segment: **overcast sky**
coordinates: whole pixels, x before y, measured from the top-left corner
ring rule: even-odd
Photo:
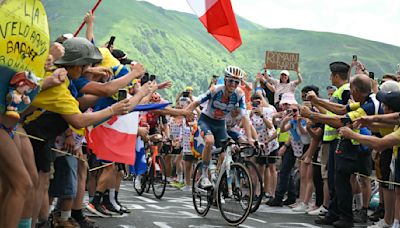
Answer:
[[[231,0],[235,13],[249,20],[269,28],[292,28],[317,31],[324,31],[345,34],[400,46],[400,0],[294,0]],[[171,9],[179,11],[193,13],[185,0],[145,0],[166,9]]]

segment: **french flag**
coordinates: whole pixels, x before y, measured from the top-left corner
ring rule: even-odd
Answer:
[[[139,112],[132,112],[128,114],[119,116],[114,116],[104,123],[95,127],[87,128],[86,138],[89,148],[91,148],[96,155],[98,159],[133,165],[135,162],[136,141],[139,122]]]
[[[114,116],[103,123],[96,126],[87,128],[85,136],[88,146],[99,159],[132,165],[135,164],[136,154],[136,147],[137,135],[139,124],[139,111],[147,111],[163,109],[168,106],[171,102],[164,102],[166,103],[161,103],[137,105],[134,110],[134,111],[126,115]]]
[[[240,34],[230,0],[186,0],[192,9],[199,18],[202,23],[206,28],[209,33],[225,47],[228,51],[232,52],[240,46],[242,42]]]

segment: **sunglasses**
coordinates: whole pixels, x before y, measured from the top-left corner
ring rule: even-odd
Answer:
[[[240,81],[238,80],[233,79],[229,79],[227,80],[229,84],[233,84],[236,83],[234,84],[239,85]]]

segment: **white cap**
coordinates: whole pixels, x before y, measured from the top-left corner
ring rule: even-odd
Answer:
[[[294,104],[298,104],[293,93],[286,93],[282,94],[282,97],[280,103],[279,103],[280,105],[285,104],[290,104],[290,105]]]
[[[280,74],[284,74],[288,76],[289,76],[289,71],[287,70],[283,70],[280,72]]]

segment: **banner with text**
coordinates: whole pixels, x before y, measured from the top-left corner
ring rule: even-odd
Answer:
[[[0,0],[0,96],[0,114],[8,111],[18,113],[22,112],[29,104],[38,91],[38,82],[36,77],[42,78],[45,72],[44,67],[49,52],[50,42],[48,24],[46,13],[44,7],[40,1],[33,0],[5,1]],[[16,72],[25,72],[32,72],[23,74],[19,73],[17,77]]]
[[[266,66],[267,69],[278,70],[295,70],[298,68],[299,60],[299,53],[289,53],[283,52],[267,51],[265,60]]]

